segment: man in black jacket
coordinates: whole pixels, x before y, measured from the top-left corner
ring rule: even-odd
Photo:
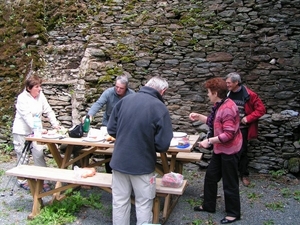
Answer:
[[[134,190],[137,221],[136,225],[147,223],[152,223],[152,208],[156,190],[154,170],[155,172],[156,152],[165,152],[168,150],[173,134],[171,121],[168,109],[163,102],[162,96],[168,87],[168,83],[165,79],[158,77],[153,77],[136,94],[132,94],[125,97],[116,104],[113,110],[108,123],[107,128],[109,135],[116,138],[114,149],[110,165],[113,170],[112,195],[113,195],[113,225],[126,225],[130,224],[130,212],[131,204],[130,199],[132,190]]]

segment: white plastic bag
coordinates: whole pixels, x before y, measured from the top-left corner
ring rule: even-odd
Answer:
[[[169,173],[163,175],[163,176],[161,185],[165,187],[171,187],[176,188],[181,187],[181,186],[183,183],[183,175],[178,173],[171,172]]]

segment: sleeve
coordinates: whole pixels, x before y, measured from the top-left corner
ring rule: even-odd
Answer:
[[[156,152],[166,152],[168,149],[170,145],[171,140],[173,136],[173,132],[172,125],[170,117],[168,110],[164,115],[158,122],[157,127],[158,127],[157,132],[155,136],[155,144]]]
[[[250,102],[249,102],[251,109],[252,107],[252,112],[246,116],[247,120],[247,123],[251,123],[257,120],[266,113],[266,109],[262,101],[255,92],[251,92],[250,98]]]
[[[113,137],[116,138],[117,127],[118,117],[118,113],[120,106],[122,103],[122,101],[119,101],[115,106],[112,111],[111,116],[110,114],[110,119],[108,120],[107,129],[108,134]]]
[[[92,106],[88,112],[88,115],[93,116],[107,103],[110,93],[110,90],[108,89],[104,91],[98,99]]]
[[[25,100],[27,99],[21,96],[23,95],[19,95],[17,99],[16,108],[16,109],[23,120],[27,125],[28,126],[32,129],[33,127],[33,115],[31,111],[31,107],[28,107],[29,103],[29,102]]]

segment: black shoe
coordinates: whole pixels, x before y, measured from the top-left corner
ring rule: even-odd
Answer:
[[[220,222],[222,223],[220,224],[225,224],[232,223],[238,220],[240,220],[240,217],[236,217],[235,219],[229,220],[225,218],[227,217],[224,217]]]
[[[203,209],[203,206],[196,206],[195,208],[194,206],[194,211],[200,211],[212,213],[215,213],[215,211],[211,211]]]

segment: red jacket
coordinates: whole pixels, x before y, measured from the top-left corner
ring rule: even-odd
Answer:
[[[266,113],[266,109],[262,101],[255,92],[254,92],[248,88],[242,85],[243,94],[245,102],[245,111],[247,122],[249,126],[248,131],[248,140],[257,138],[258,134],[258,119]]]

